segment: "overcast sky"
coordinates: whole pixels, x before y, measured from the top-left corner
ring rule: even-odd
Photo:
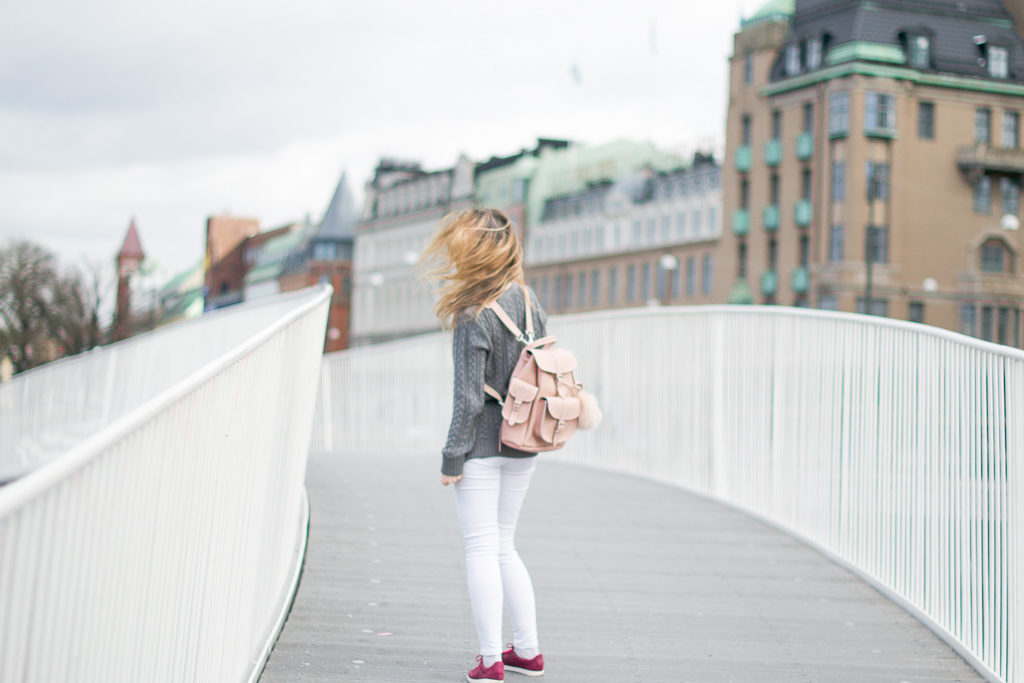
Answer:
[[[757,0],[521,1],[517,2],[296,0],[292,2],[42,0],[6,4],[0,31],[0,241],[24,236],[52,248],[64,262],[112,260],[134,216],[147,257],[169,275],[201,259],[206,216],[221,212],[257,217],[265,229],[310,215],[319,220],[343,169],[357,197],[380,155],[419,160],[429,169],[451,166],[461,151],[476,159],[514,153],[543,135],[599,143],[624,137],[682,150],[723,141],[727,59],[740,17],[757,9]]]

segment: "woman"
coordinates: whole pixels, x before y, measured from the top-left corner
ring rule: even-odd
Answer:
[[[471,209],[447,216],[423,256],[438,263],[431,276],[444,282],[435,311],[445,326],[453,326],[454,394],[451,424],[443,453],[441,484],[453,485],[458,518],[464,536],[469,593],[480,646],[477,666],[467,674],[467,682],[503,681],[505,669],[536,677],[544,673],[543,656],[539,652],[534,594],[530,575],[516,552],[513,541],[516,522],[534,470],[534,455],[502,446],[499,454],[500,403],[485,398],[485,382],[504,396],[522,346],[486,306],[495,300],[521,329],[525,329],[526,298],[528,294],[537,338],[545,336],[546,315],[523,280],[522,247],[506,214],[494,209]],[[514,630],[512,648],[501,652],[502,602],[508,607]]]

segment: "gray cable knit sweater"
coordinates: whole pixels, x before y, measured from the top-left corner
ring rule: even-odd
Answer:
[[[502,395],[506,394],[510,377],[523,347],[490,309],[484,309],[477,317],[463,316],[456,323],[453,339],[454,383],[453,413],[447,440],[443,450],[442,474],[453,476],[461,475],[465,459],[493,456],[532,457],[537,454],[519,451],[503,445],[499,453],[499,434],[501,423],[501,406],[494,400],[488,400],[484,390],[485,382]],[[514,283],[498,298],[498,303],[525,334],[525,307],[521,288]],[[546,336],[546,314],[537,303],[537,297],[531,288],[530,293],[536,339]]]

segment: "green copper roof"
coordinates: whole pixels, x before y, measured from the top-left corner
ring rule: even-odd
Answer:
[[[267,241],[254,266],[245,276],[246,285],[251,285],[269,280],[277,279],[285,264],[285,260],[292,251],[302,245],[312,226],[300,226]]]
[[[743,26],[764,22],[776,17],[780,17],[792,16],[794,13],[794,0],[770,0],[763,5],[750,17],[742,21]]]

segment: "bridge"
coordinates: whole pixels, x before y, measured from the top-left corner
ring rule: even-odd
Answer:
[[[543,456],[523,514],[518,543],[537,584],[540,627],[551,680],[891,680],[1024,680],[1020,658],[1021,472],[1024,353],[936,329],[884,319],[772,307],[645,308],[552,319],[550,327],[580,358],[583,383],[600,398],[608,418],[598,431],[578,435],[563,454]],[[320,357],[328,292],[321,289],[238,306],[33,371],[0,386],[0,536],[0,681],[459,680],[475,650],[450,491],[436,484],[439,450],[447,424],[451,369],[447,335],[438,334]]]

